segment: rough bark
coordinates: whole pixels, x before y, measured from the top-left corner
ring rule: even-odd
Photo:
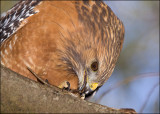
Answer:
[[[116,109],[97,104],[86,101],[79,98],[77,98],[71,95],[67,91],[63,91],[60,89],[56,87],[47,86],[29,79],[18,74],[2,66],[1,67],[1,113],[128,113],[134,113],[134,110],[130,109]]]

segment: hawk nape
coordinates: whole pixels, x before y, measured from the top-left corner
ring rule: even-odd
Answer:
[[[6,16],[1,18],[1,63],[5,66],[22,75],[31,79],[36,80],[38,79],[26,68],[29,68],[38,75],[41,79],[46,80],[51,84],[63,88],[64,81],[69,85],[71,90],[78,90],[80,94],[83,94],[87,96],[93,93],[109,78],[114,68],[122,47],[124,36],[124,28],[122,23],[112,11],[108,6],[101,1],[49,1],[33,0],[35,1],[27,0],[22,0],[15,5],[12,9],[7,12]]]

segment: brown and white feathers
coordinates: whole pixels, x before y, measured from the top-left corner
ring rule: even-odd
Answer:
[[[108,6],[101,1],[42,1],[38,0],[34,1],[27,0],[25,1],[21,1],[17,4],[10,10],[8,12],[6,16],[1,18],[1,56],[2,64],[16,72],[17,72],[31,79],[36,80],[36,79],[27,69],[27,67],[31,68],[32,70],[42,78],[48,80],[51,85],[59,86],[66,81],[70,83],[70,88],[80,90],[84,89],[83,93],[87,95],[91,94],[101,86],[103,85],[105,81],[109,78],[114,68],[122,47],[124,36],[124,28],[122,23],[112,11]]]

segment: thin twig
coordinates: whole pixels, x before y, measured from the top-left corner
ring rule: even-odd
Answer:
[[[42,84],[51,85],[49,84],[42,79],[34,72],[28,67],[26,68],[37,78],[38,82],[39,80]]]
[[[156,83],[151,89],[148,94],[146,98],[144,103],[143,104],[139,112],[140,113],[142,113],[148,102],[150,98],[150,97],[154,91],[155,89],[159,84],[160,83]]]

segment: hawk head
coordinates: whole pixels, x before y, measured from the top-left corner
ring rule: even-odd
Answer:
[[[83,4],[79,4],[79,2],[76,3],[76,7],[78,14],[78,19],[80,23],[79,27],[72,32],[71,30],[69,35],[73,37],[67,38],[65,46],[64,46],[66,50],[64,55],[63,60],[65,60],[71,70],[77,75],[79,80],[78,87],[79,92],[84,94],[88,96],[95,92],[98,88],[102,86],[106,80],[110,77],[114,68],[122,47],[124,36],[124,27],[122,23],[107,5],[100,1],[95,1],[94,3],[92,2],[88,2]]]

